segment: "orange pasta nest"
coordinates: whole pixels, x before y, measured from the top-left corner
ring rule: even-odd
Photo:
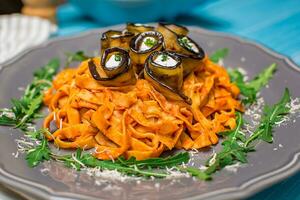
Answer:
[[[132,156],[139,160],[151,157],[158,157],[162,152],[173,149],[197,149],[210,146],[218,142],[218,132],[234,129],[236,125],[235,114],[236,110],[243,110],[241,103],[237,98],[239,94],[239,88],[232,83],[225,69],[205,58],[203,67],[199,67],[185,78],[182,89],[185,95],[191,98],[193,105],[188,105],[182,101],[174,101],[168,100],[160,93],[146,80],[138,79],[135,85],[116,87],[105,87],[95,80],[90,74],[87,61],[82,62],[78,68],[69,68],[60,72],[53,81],[53,86],[44,93],[44,104],[48,106],[50,112],[44,121],[43,127],[52,131],[53,135],[46,135],[49,140],[54,142],[59,148],[76,148],[89,149],[94,148],[94,156],[99,159],[114,159],[122,155],[128,158]],[[100,58],[94,58],[95,62],[100,62]],[[51,124],[56,124],[55,130]]]

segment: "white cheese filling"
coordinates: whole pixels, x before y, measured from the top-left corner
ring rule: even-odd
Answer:
[[[113,54],[108,60],[105,64],[105,67],[109,69],[112,69],[117,67],[120,66],[120,65],[122,61],[122,56],[118,55],[116,57],[116,54]]]
[[[172,67],[176,65],[178,63],[175,59],[170,56],[166,54],[161,54],[157,56],[154,60],[154,62],[162,66],[168,67]]]
[[[183,37],[182,40],[186,41],[186,46],[188,46],[188,48],[189,48],[196,53],[199,53],[199,49],[197,47],[194,42],[190,41],[187,37]]]

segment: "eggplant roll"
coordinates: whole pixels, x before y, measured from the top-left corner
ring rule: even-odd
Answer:
[[[150,31],[154,31],[155,28],[153,26],[145,25],[147,24],[131,23],[127,23],[126,29],[128,29],[126,30],[132,33],[137,34],[144,32]]]
[[[107,86],[122,86],[126,85],[135,84],[136,78],[131,62],[128,51],[117,47],[112,47],[114,48],[109,48],[105,50],[101,58],[101,63],[96,64],[92,58],[88,63],[89,69],[92,76],[95,80],[99,81],[102,85]]]
[[[166,51],[165,52],[161,51],[156,51],[151,54],[146,61],[144,69],[144,75],[145,79],[151,83],[155,89],[162,93],[166,98],[173,100],[182,100],[191,105],[191,99],[183,94],[181,90],[183,82],[183,69],[180,57],[178,57],[175,53]]]
[[[158,32],[154,31],[148,31],[139,34],[132,38],[132,39],[130,43],[130,57],[132,61],[135,66],[136,72],[139,73],[143,68],[145,62],[148,57],[152,52],[156,51],[160,51],[163,47],[163,42],[164,40],[162,34]]]
[[[114,47],[118,47],[122,48],[126,50],[129,50],[129,44],[131,39],[133,38],[134,34],[130,32],[126,31],[120,31],[110,30],[108,31],[103,33],[101,39],[101,54],[103,53],[105,49]]]
[[[177,36],[177,41],[179,45],[179,50],[176,50],[176,51],[178,55],[182,60],[182,64],[184,68],[184,77],[185,77],[197,68],[202,68],[204,65],[203,60],[205,56],[205,54],[202,48],[198,46],[195,42],[188,37],[186,36]]]
[[[164,38],[164,43],[166,50],[173,51],[177,53],[180,57],[182,59],[183,71],[184,77],[185,77],[198,67],[203,67],[203,59],[205,56],[205,54],[202,48],[197,45],[192,39],[187,36],[188,31],[185,27],[177,25],[171,24],[167,24],[159,23],[157,29],[157,30],[163,34]]]

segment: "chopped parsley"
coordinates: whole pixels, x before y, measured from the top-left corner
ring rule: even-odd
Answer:
[[[186,37],[182,37],[178,39],[180,45],[185,47],[189,49],[190,50],[194,50],[192,48],[191,41]]]
[[[119,62],[120,61],[121,61],[122,58],[120,54],[115,54],[115,59],[114,57],[115,61]]]
[[[169,59],[167,54],[162,54],[161,57],[161,61],[164,62],[168,60]]]
[[[152,47],[155,45],[156,45],[157,41],[153,38],[148,37],[147,39],[146,37],[146,40],[144,42],[145,45],[151,48]]]

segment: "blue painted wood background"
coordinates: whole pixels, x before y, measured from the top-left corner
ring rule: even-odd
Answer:
[[[198,6],[190,10],[185,14],[172,19],[176,23],[195,25],[210,29],[224,32],[228,32],[232,34],[242,36],[257,41],[277,51],[290,57],[300,66],[300,0],[220,0],[218,1],[204,1]],[[70,4],[64,4],[58,10],[57,15],[59,28],[56,36],[71,35],[88,29],[105,26],[105,24],[101,24],[93,21],[85,17],[80,11]],[[248,200],[300,200],[300,172],[292,177],[277,184],[249,198]]]

